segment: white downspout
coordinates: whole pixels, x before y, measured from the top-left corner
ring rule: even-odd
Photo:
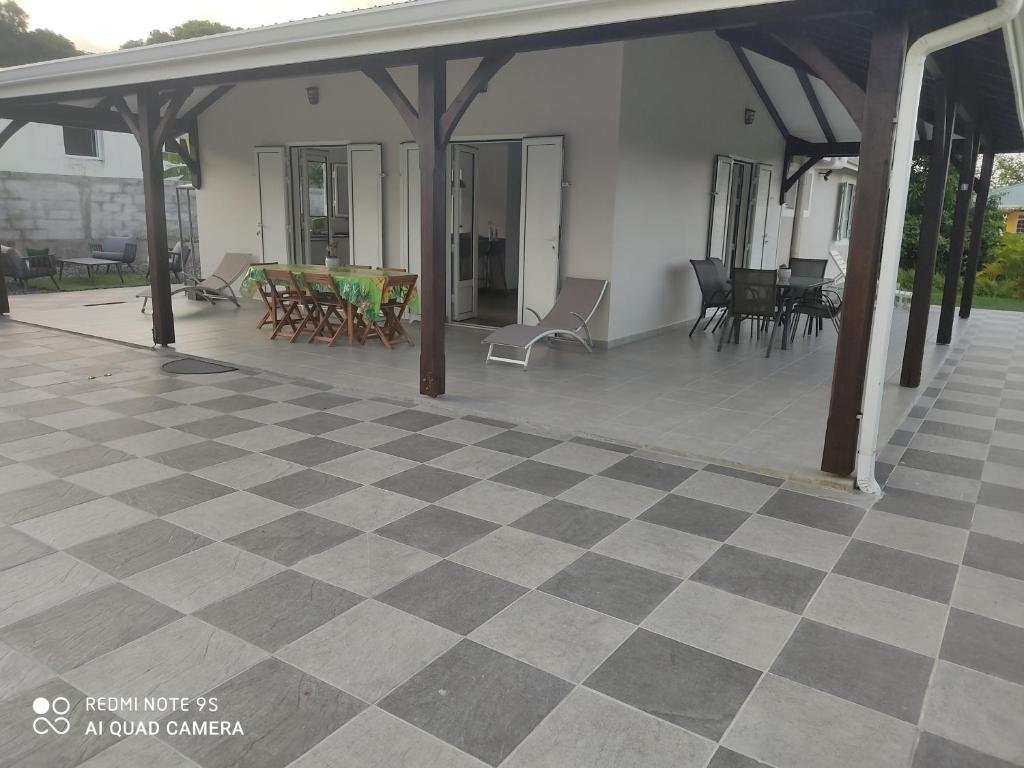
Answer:
[[[860,425],[856,473],[858,487],[863,491],[876,494],[881,491],[874,474],[883,391],[894,304],[893,298],[897,285],[898,271],[917,123],[917,118],[926,58],[937,51],[1006,27],[1017,17],[1024,5],[1024,0],[997,0],[997,6],[993,9],[924,35],[909,48],[904,66],[903,81],[899,102],[889,193],[876,298],[870,338]]]

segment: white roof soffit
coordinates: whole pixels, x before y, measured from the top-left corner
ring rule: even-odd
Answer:
[[[466,43],[701,12],[771,4],[787,0],[416,0],[402,3],[182,41],[14,67],[0,70],[0,99],[130,85],[267,67]]]

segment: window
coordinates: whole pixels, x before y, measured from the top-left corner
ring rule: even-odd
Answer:
[[[63,134],[64,148],[67,155],[82,157],[99,158],[99,144],[97,132],[91,129],[68,127],[63,127]]]
[[[1015,227],[1016,233],[1024,233],[1024,213],[1018,213],[1016,220]]]
[[[843,182],[839,186],[835,228],[833,240],[838,241],[849,240],[850,234],[855,193],[855,185]]]

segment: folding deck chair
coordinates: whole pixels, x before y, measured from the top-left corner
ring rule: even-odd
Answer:
[[[534,309],[526,308],[539,319],[537,325],[514,324],[497,330],[481,342],[489,346],[486,362],[495,361],[528,367],[532,346],[542,339],[555,340],[576,340],[588,351],[592,351],[593,343],[588,324],[599,306],[607,290],[608,281],[597,279],[566,277],[563,281],[562,288],[552,309],[542,319]],[[525,350],[525,357],[521,359],[494,355],[494,346],[512,347]]]
[[[221,300],[228,300],[234,303],[236,307],[241,307],[232,285],[255,261],[253,254],[227,252],[218,266],[210,276],[200,281],[185,275],[186,285],[171,291],[171,296],[183,292],[212,303]],[[136,294],[136,298],[144,298],[141,312],[145,313],[147,303],[151,297],[151,289],[147,289]]]

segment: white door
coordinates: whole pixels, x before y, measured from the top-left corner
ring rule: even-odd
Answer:
[[[301,148],[298,153],[299,213],[299,229],[302,252],[301,263],[323,265],[327,254],[327,247],[331,237],[328,209],[329,205],[329,157],[327,151],[319,148]]]
[[[716,156],[712,184],[707,257],[720,259],[727,264],[729,263],[727,250],[729,215],[732,197],[731,192],[733,172],[733,159],[723,156]]]
[[[771,166],[760,164],[756,168],[756,173],[753,177],[755,186],[751,193],[751,206],[752,218],[748,231],[749,257],[746,263],[751,267],[756,264],[760,268],[765,268],[765,260],[768,248],[768,220],[773,170]],[[768,269],[775,265],[770,263]]]
[[[380,144],[351,144],[347,146],[348,154],[349,182],[349,215],[351,263],[357,265],[379,267],[383,266],[382,160]]]
[[[523,139],[521,196],[519,317],[521,323],[534,324],[538,321],[533,314],[525,312],[528,307],[542,317],[554,306],[558,291],[563,168],[563,137],[541,137]]]
[[[262,262],[289,262],[289,244],[286,181],[285,151],[283,147],[257,147],[255,151],[258,193],[257,252]]]
[[[401,181],[400,222],[400,234],[402,262],[411,273],[419,275],[421,267],[421,230],[420,207],[421,183],[418,145],[411,143],[403,143],[400,147],[400,177]],[[408,310],[406,315],[412,319],[418,319],[418,314]]]
[[[450,299],[451,303],[450,320],[457,321],[466,320],[475,316],[477,311],[477,254],[478,246],[476,214],[476,198],[478,153],[475,148],[464,145],[452,145],[449,163],[451,182],[449,256]]]

